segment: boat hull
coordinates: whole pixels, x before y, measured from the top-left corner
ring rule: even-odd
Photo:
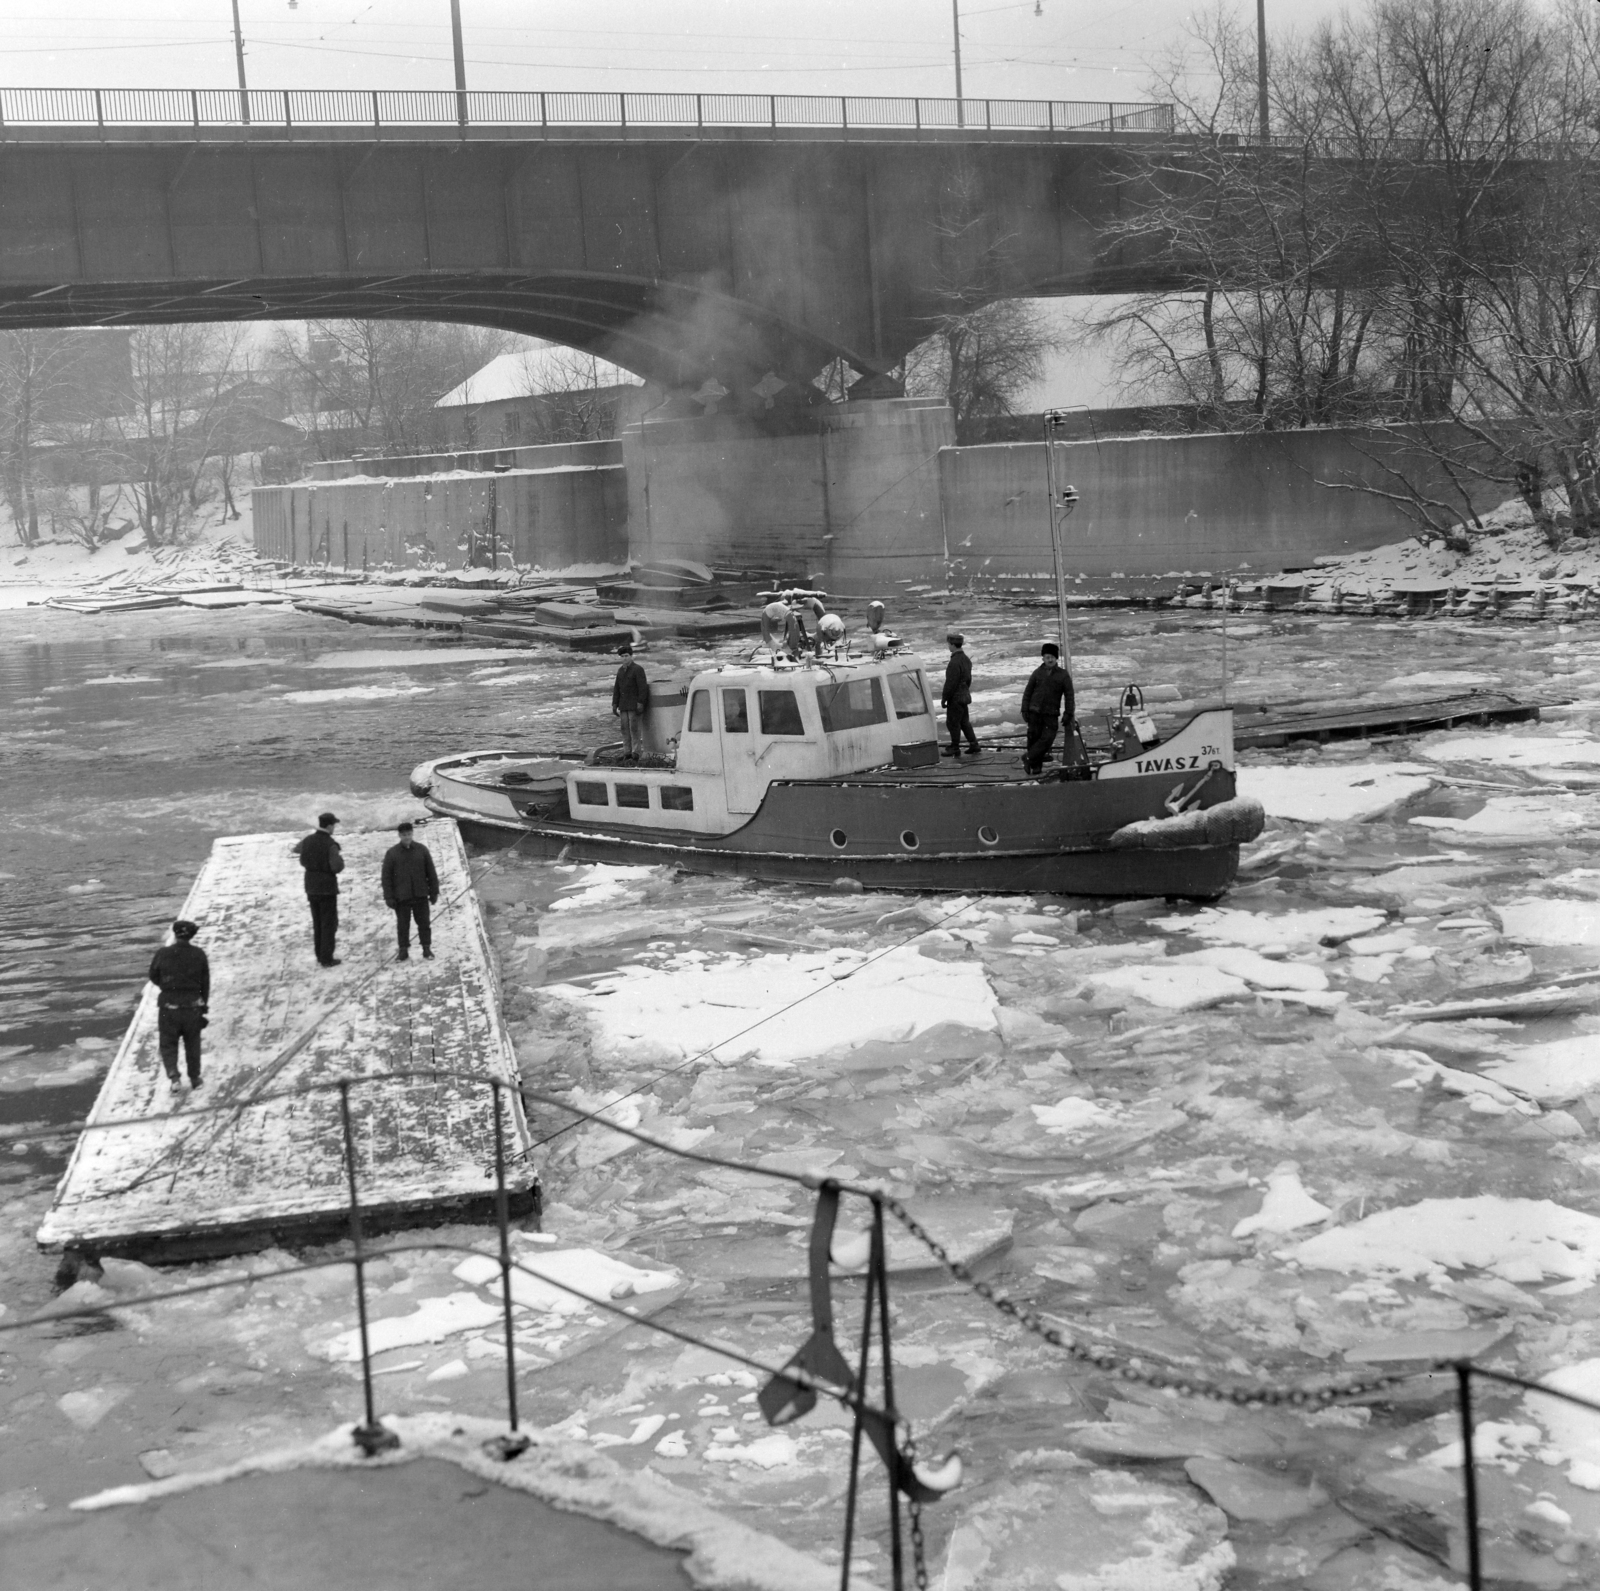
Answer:
[[[515,847],[526,855],[575,862],[675,865],[688,872],[835,888],[844,879],[871,890],[984,894],[1052,894],[1115,897],[1156,897],[1210,902],[1225,893],[1237,874],[1238,846],[1213,846],[1164,851],[1082,851],[1051,854],[981,855],[934,859],[892,857],[844,859],[723,850],[596,834],[560,833],[510,826],[462,815],[457,819],[466,842],[484,850]]]
[[[518,803],[499,801],[438,774],[416,787],[432,811],[455,818],[469,844],[486,849],[516,847],[524,855],[573,861],[671,865],[696,873],[829,887],[845,879],[866,889],[997,894],[1004,893],[1213,899],[1225,892],[1238,871],[1238,843],[1139,848],[1112,840],[1126,826],[1162,816],[1175,778],[1163,774],[1111,781],[978,781],[902,778],[807,781],[773,784],[752,820],[730,834],[713,836],[655,830],[630,832],[621,824],[596,825],[518,811]],[[1235,796],[1233,772],[1218,767],[1207,782],[1199,808],[1218,806]]]

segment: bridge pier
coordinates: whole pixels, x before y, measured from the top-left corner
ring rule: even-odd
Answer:
[[[625,429],[622,440],[627,482],[630,553],[636,559],[671,557],[741,568],[772,569],[799,576],[820,576],[830,593],[872,597],[908,583],[940,582],[946,552],[940,501],[939,450],[955,443],[952,412],[942,400],[897,397],[859,400],[801,411],[647,419]]]

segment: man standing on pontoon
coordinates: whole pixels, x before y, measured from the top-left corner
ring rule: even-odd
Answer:
[[[326,968],[341,964],[334,953],[338,924],[338,874],[345,869],[341,851],[333,832],[339,821],[332,812],[319,814],[318,829],[301,839],[294,848],[304,870],[304,884],[312,919],[314,951],[318,964]]]
[[[205,952],[191,943],[198,930],[196,923],[181,918],[172,924],[173,942],[156,951],[147,975],[158,990],[158,1033],[159,1051],[168,1082],[175,1088],[179,1083],[178,1052],[181,1039],[190,1088],[199,1088],[202,1083],[201,1058],[201,1031],[206,1024],[210,990],[209,960]]]

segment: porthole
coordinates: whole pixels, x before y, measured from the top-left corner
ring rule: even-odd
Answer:
[[[847,835],[842,829],[836,828],[831,831],[831,842],[835,848],[844,848],[847,843]]]
[[[918,849],[919,841],[915,832],[909,829],[901,832],[900,841],[903,847],[909,850]]]
[[[985,825],[979,828],[978,835],[980,842],[986,845],[994,845],[998,843],[998,835],[991,826]]]

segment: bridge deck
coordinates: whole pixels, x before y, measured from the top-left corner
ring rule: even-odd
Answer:
[[[385,1078],[406,1070],[443,1069],[509,1083],[518,1073],[499,1015],[489,947],[455,825],[436,821],[417,825],[440,874],[432,961],[395,962],[394,920],[379,896],[379,868],[391,833],[353,833],[342,838],[345,867],[338,969],[323,970],[314,961],[300,867],[290,852],[294,834],[219,838],[182,911],[198,923],[213,971],[211,1026],[206,1030],[203,1090],[175,1093],[165,1080],[157,1049],[155,990],[148,984],[38,1235],[39,1244],[168,1260],[322,1238],[345,1230],[349,1200],[339,1091],[313,1086],[348,1078],[358,1183],[366,1230],[491,1215],[495,1190],[492,1090],[463,1079]],[[508,1154],[524,1147],[526,1130],[515,1096],[508,1096],[504,1124]],[[517,1209],[533,1204],[533,1174],[521,1168],[510,1177]]]

